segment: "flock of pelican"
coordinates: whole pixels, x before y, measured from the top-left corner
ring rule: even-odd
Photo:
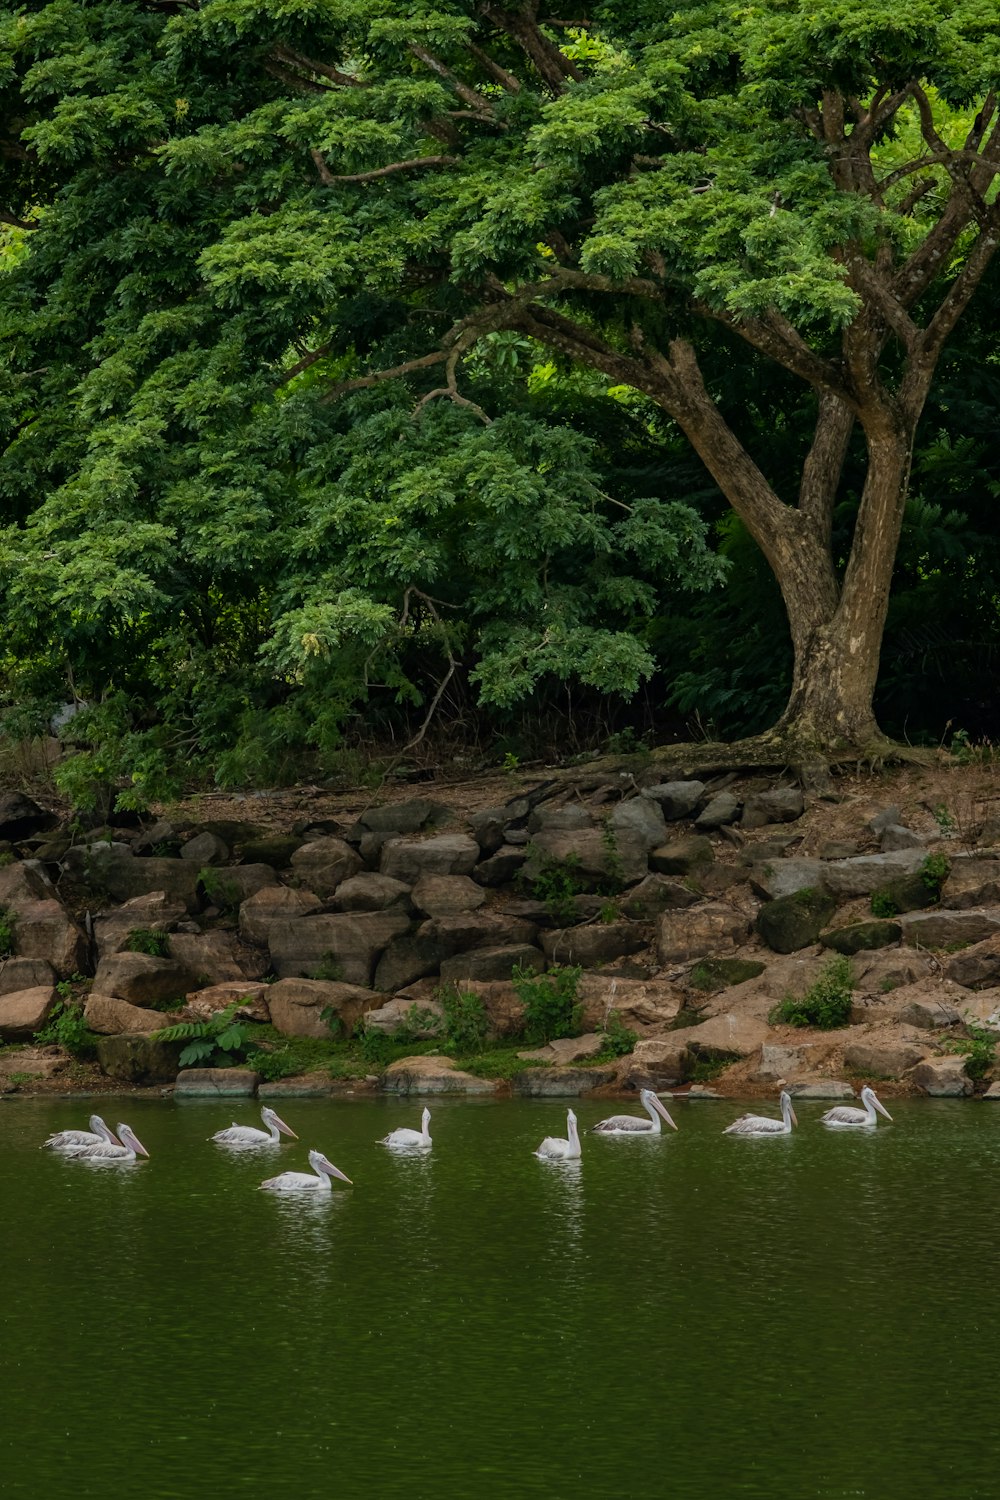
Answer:
[[[105,1163],[134,1163],[138,1157],[150,1155],[129,1126],[120,1122],[113,1133],[100,1116],[91,1115],[88,1130],[66,1129],[49,1136],[42,1146],[67,1157]],[[642,1089],[639,1096],[646,1115],[617,1114],[591,1126],[590,1134],[630,1138],[660,1134],[664,1123],[676,1131],[676,1123],[653,1090]],[[296,1133],[267,1105],[260,1110],[265,1129],[235,1123],[209,1137],[213,1143],[241,1151],[279,1146],[282,1134],[298,1140]],[[353,1181],[316,1149],[308,1152],[311,1173],[288,1171],[262,1181],[260,1188],[272,1192],[330,1192],[334,1178],[349,1184]],[[783,1089],[779,1096],[780,1118],[747,1113],[730,1124],[722,1133],[740,1137],[767,1138],[788,1135],[798,1123],[789,1094]],[[863,1087],[860,1098],[864,1108],[838,1105],[821,1115],[821,1123],[832,1130],[875,1128],[879,1114],[892,1119],[870,1086]],[[567,1114],[567,1137],[545,1137],[534,1153],[538,1159],[553,1161],[578,1160],[582,1154],[577,1118],[571,1107]],[[409,1153],[430,1151],[433,1145],[430,1129],[431,1111],[423,1108],[420,1130],[397,1128],[376,1143],[393,1150]]]

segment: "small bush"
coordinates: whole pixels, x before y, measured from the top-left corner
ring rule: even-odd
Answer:
[[[830,961],[823,969],[815,984],[799,999],[788,997],[772,1010],[769,1019],[774,1023],[782,1023],[800,1027],[814,1027],[820,1029],[834,1029],[848,1024],[852,1005],[853,978],[849,960],[841,956]]]
[[[237,909],[242,899],[242,893],[239,883],[216,868],[209,866],[200,869],[198,879],[213,905],[230,912]]]
[[[460,1055],[473,1054],[482,1051],[490,1036],[491,1028],[483,1003],[479,996],[451,984],[440,987],[435,997],[442,1006],[444,1018],[444,1032],[447,1043]]]
[[[965,1070],[969,1077],[976,1081],[982,1080],[994,1063],[997,1038],[995,1034],[975,1025],[968,1025],[968,1038],[953,1038],[941,1041],[941,1045],[944,1050],[965,1056]]]
[[[211,1066],[230,1066],[236,1064],[250,1037],[249,1027],[244,1023],[234,1021],[235,1012],[242,1002],[238,998],[223,1010],[202,1022],[184,1022],[152,1033],[155,1040],[187,1043],[179,1057],[179,1065],[183,1068],[200,1065]]]
[[[531,895],[537,900],[543,902],[551,919],[561,926],[570,925],[577,917],[574,897],[582,891],[583,886],[577,874],[580,859],[575,855],[569,855],[563,860],[544,858],[537,872],[528,884]]]
[[[14,913],[6,907],[0,907],[0,958],[10,957],[15,952],[16,938],[16,918]]]
[[[59,1045],[79,1060],[96,1056],[97,1036],[87,1026],[84,1020],[82,1006],[66,998],[60,998],[57,1002],[46,1024],[35,1036],[35,1042],[46,1045]]]
[[[577,997],[581,970],[579,966],[557,967],[542,975],[516,966],[511,977],[515,990],[524,1008],[524,1037],[531,1045],[544,1045],[556,1039],[578,1035],[583,1009]]]
[[[604,1029],[604,1043],[601,1050],[602,1060],[606,1058],[615,1058],[631,1054],[638,1040],[638,1034],[624,1025],[618,1010],[610,1010]]]
[[[882,919],[888,919],[898,915],[898,906],[890,894],[883,890],[878,890],[872,893],[870,900],[870,909],[873,916]]]
[[[150,956],[165,957],[169,956],[169,938],[166,933],[150,929],[131,929],[126,938],[125,951],[145,954]]]
[[[342,963],[330,949],[323,953],[312,977],[330,982],[343,982],[344,972]]]
[[[943,884],[950,874],[951,866],[946,856],[940,853],[935,853],[927,856],[920,866],[920,875],[925,886],[938,898]]]

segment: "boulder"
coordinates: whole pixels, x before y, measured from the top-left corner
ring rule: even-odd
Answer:
[[[173,1018],[158,1010],[142,1008],[112,995],[92,992],[87,999],[83,1015],[84,1021],[91,1031],[101,1035],[114,1035],[122,1033],[152,1033],[173,1024]]]
[[[222,865],[230,859],[230,850],[223,840],[213,833],[205,831],[194,836],[180,847],[180,857],[194,861],[200,867],[212,865]]]
[[[896,914],[925,909],[937,905],[939,900],[937,887],[933,882],[928,883],[920,872],[896,877],[872,893],[872,908]]]
[[[695,819],[695,828],[700,831],[713,830],[734,823],[739,816],[741,805],[740,799],[729,791],[722,791],[711,798]]]
[[[273,868],[266,864],[241,864],[235,865],[204,867],[199,873],[202,886],[212,904],[228,910],[234,910],[262,889],[277,886],[277,877]]]
[[[813,1073],[831,1054],[833,1043],[803,1043],[790,1045],[764,1042],[762,1046],[759,1064],[753,1076],[755,1082],[765,1082],[790,1081]]]
[[[622,888],[637,884],[648,873],[646,844],[628,831],[609,838],[604,830],[588,828],[577,831],[543,830],[532,839],[523,869],[524,878],[532,883],[549,868],[565,868],[579,887],[590,891]]]
[[[239,914],[239,933],[245,941],[262,947],[267,946],[271,926],[277,921],[283,921],[312,914],[319,910],[322,904],[317,896],[311,891],[280,886],[266,886],[241,903]]]
[[[506,946],[481,948],[458,954],[443,961],[440,966],[440,974],[443,982],[455,982],[469,980],[509,980],[514,969],[519,968],[540,972],[546,968],[544,955],[536,948],[526,943]]]
[[[666,837],[666,826],[663,814],[658,803],[641,795],[621,803],[609,815],[606,825],[616,840],[622,836],[631,836],[640,841],[648,851],[663,844]]]
[[[900,943],[902,936],[902,929],[898,922],[887,920],[873,920],[853,924],[821,933],[820,940],[824,946],[851,957],[860,952],[885,948]]]
[[[941,887],[941,904],[950,909],[969,909],[1000,903],[1000,860],[959,857],[953,861],[950,872]]]
[[[199,1068],[184,1069],[177,1074],[173,1097],[251,1097],[256,1093],[260,1075],[252,1069],[239,1067]]]
[[[898,1037],[890,1036],[884,1039],[858,1040],[851,1043],[844,1050],[844,1065],[847,1069],[879,1078],[897,1078],[920,1062],[926,1053],[925,1045]]]
[[[992,1082],[983,1096],[984,1099],[995,1102],[1000,1100],[1000,1082]]]
[[[900,947],[890,952],[886,951],[875,952],[869,957],[864,951],[859,955],[854,965],[856,991],[886,994],[897,988],[915,983],[931,973],[932,962],[926,954],[915,948]]]
[[[891,805],[880,810],[870,818],[867,825],[870,831],[876,834],[880,834],[887,828],[891,826],[900,826],[902,822],[902,816],[900,808],[896,805]]]
[[[398,910],[408,913],[412,910],[409,885],[379,873],[363,872],[346,879],[338,886],[333,899],[338,910],[349,912],[366,911]]]
[[[635,953],[647,946],[650,940],[649,928],[629,922],[613,922],[594,925],[553,930],[541,933],[540,943],[549,964],[593,966],[609,962],[623,956]]]
[[[771,901],[795,895],[806,890],[825,891],[824,877],[828,865],[819,859],[805,858],[780,858],[774,861],[756,863],[751,867],[750,880],[751,887],[758,896],[765,900]]]
[[[15,916],[15,949],[18,956],[25,959],[41,959],[50,962],[60,977],[68,977],[85,969],[87,965],[89,946],[84,932],[69,916],[58,899],[41,899],[32,901],[25,900],[13,909]]]
[[[48,988],[53,987],[56,976],[51,964],[47,959],[10,958],[0,961],[0,996],[41,987]]]
[[[966,1058],[959,1056],[944,1056],[925,1059],[915,1066],[911,1076],[915,1085],[932,1097],[961,1097],[971,1095],[974,1090],[974,1083],[965,1070]]]
[[[744,914],[723,903],[710,903],[682,912],[665,913],[660,920],[657,937],[657,953],[660,964],[668,964],[715,954],[718,950],[738,946],[746,940],[750,930],[750,921]]]
[[[411,897],[414,907],[429,917],[448,916],[474,910],[482,906],[486,899],[485,889],[467,876],[425,874],[412,889]]]
[[[505,912],[466,912],[429,919],[417,928],[416,935],[424,944],[431,945],[439,960],[470,949],[532,943],[538,934],[535,924]]]
[[[284,1035],[330,1040],[336,1033],[333,1022],[339,1022],[340,1034],[349,1035],[364,1014],[378,1004],[379,997],[368,989],[354,984],[304,978],[284,978],[268,987],[267,1000],[272,1025]]]
[[[95,942],[99,959],[123,951],[129,951],[130,935],[135,932],[152,932],[166,934],[187,918],[187,909],[184,902],[161,891],[155,891],[132,899],[121,906],[102,913],[94,921]]]
[[[678,989],[662,979],[633,979],[585,971],[580,977],[577,992],[578,998],[583,1007],[582,1023],[589,1031],[605,1030],[612,1014],[616,1015],[620,1024],[628,1028],[666,1027],[672,1024],[683,1006],[683,995]]]
[[[705,787],[702,782],[695,780],[660,783],[644,788],[641,796],[652,800],[658,804],[666,821],[674,821],[688,817],[695,811],[705,794]]]
[[[244,978],[244,971],[237,956],[236,934],[223,930],[217,929],[199,933],[172,933],[169,938],[169,956],[196,977],[196,985],[204,986],[239,981]]]
[[[604,1066],[578,1067],[571,1066],[533,1067],[514,1075],[510,1085],[514,1094],[527,1097],[578,1097],[610,1083],[614,1080],[617,1071],[614,1064]]]
[[[700,873],[715,861],[715,851],[711,842],[705,835],[692,835],[669,842],[654,849],[649,856],[649,864],[652,871],[665,875],[689,876]]]
[[[790,895],[776,898],[762,906],[756,917],[756,930],[764,942],[772,951],[787,954],[817,943],[821,931],[835,910],[835,901],[821,890],[807,888]]]
[[[516,1037],[522,1033],[524,1022],[524,1005],[509,978],[501,981],[465,980],[460,985],[462,992],[474,995],[481,1001],[492,1031],[499,1037]],[[588,976],[581,976],[581,996],[585,982]],[[426,1003],[423,996],[420,1003]]]
[[[382,994],[390,994],[406,988],[423,978],[437,973],[442,959],[441,947],[432,939],[421,937],[418,932],[411,931],[394,938],[382,953],[375,968],[371,986]]]
[[[957,911],[938,909],[931,911],[904,913],[900,919],[904,942],[910,945],[934,949],[944,949],[980,943],[995,933],[1000,933],[1000,911]]]
[[[55,898],[55,889],[42,864],[36,860],[23,860],[10,865],[0,867],[0,906],[17,911],[23,905],[38,900]]]
[[[179,1069],[178,1059],[185,1043],[156,1040],[154,1036],[142,1034],[118,1034],[99,1038],[96,1045],[98,1062],[105,1075],[121,1082],[140,1085],[171,1081],[175,1078]]]
[[[668,1088],[683,1081],[691,1064],[691,1056],[683,1042],[679,1043],[674,1040],[680,1033],[674,1032],[662,1037],[643,1039],[638,1042],[632,1054],[624,1060],[622,1082],[636,1088],[649,1087],[656,1089]]]
[[[429,1039],[439,1035],[443,1028],[444,1011],[440,1002],[430,998],[419,1002],[401,997],[397,997],[374,1009],[368,1010],[364,1017],[364,1030],[390,1035],[402,1031],[407,1032],[410,1040]]]
[[[259,1084],[256,1094],[259,1100],[271,1099],[275,1100],[326,1097],[341,1093],[351,1094],[373,1090],[374,1084],[363,1078],[334,1078],[327,1071],[313,1071]]]
[[[804,814],[804,799],[799,788],[785,787],[750,796],[745,800],[741,820],[741,828],[754,829],[769,824],[795,821]]]
[[[362,860],[358,853],[341,839],[334,837],[323,837],[304,844],[296,850],[291,859],[291,867],[295,876],[302,886],[322,897],[331,897],[342,882],[357,874],[362,869]]]
[[[182,901],[189,914],[200,909],[199,868],[193,861],[176,858],[152,857],[136,857],[126,847],[102,844],[84,850],[80,869],[70,870],[90,893],[101,898],[103,902],[127,902],[138,896],[159,892]]]
[[[393,939],[409,929],[409,921],[404,913],[397,911],[306,916],[271,922],[268,933],[268,945],[274,970],[281,977],[317,977],[317,969],[327,969],[328,975],[350,984],[370,987],[376,963],[380,955]]]
[[[146,954],[122,952],[103,959],[98,964],[93,986],[94,993],[116,997],[137,1006],[148,1008],[185,996],[188,991],[198,986],[198,976],[180,962],[172,958],[161,958]]]
[[[1000,931],[982,941],[964,949],[951,957],[945,966],[945,976],[951,981],[967,989],[978,990],[988,989],[1000,984]]]
[[[542,831],[573,831],[594,828],[594,819],[586,809],[574,801],[557,805],[547,805],[533,808],[527,822],[528,831],[533,834]]]
[[[855,1097],[855,1091],[851,1085],[845,1081],[830,1079],[817,1079],[819,1080],[793,1082],[789,1084],[787,1090],[791,1096],[797,1099],[832,1101],[851,1099]]]
[[[717,1016],[697,1025],[680,1029],[672,1033],[670,1039],[674,1045],[688,1050],[696,1057],[711,1060],[739,1059],[750,1056],[759,1050],[772,1034],[766,1022],[731,1011]]]
[[[234,1013],[234,1019],[244,1019],[266,1024],[271,1020],[267,1000],[270,986],[261,980],[244,980],[218,983],[192,992],[186,996],[186,1015],[198,1019],[208,1019],[238,1001],[238,1007]]]
[[[477,1077],[459,1069],[452,1059],[440,1056],[420,1056],[400,1059],[389,1065],[382,1077],[381,1086],[384,1091],[400,1094],[436,1094],[445,1093],[490,1094],[496,1092],[496,1082]]]
[[[508,844],[502,844],[489,857],[483,860],[474,867],[473,878],[480,884],[487,887],[494,887],[504,885],[514,880],[526,861],[527,855],[526,848]]]
[[[766,965],[759,961],[734,958],[705,958],[694,965],[687,977],[687,984],[691,988],[704,993],[714,993],[746,982],[759,976],[765,971]]]
[[[31,798],[18,791],[8,791],[0,794],[0,838],[16,842],[32,835],[41,833],[55,826],[58,820],[54,814],[43,809]]]
[[[549,1065],[563,1067],[599,1055],[604,1045],[604,1036],[596,1031],[572,1038],[560,1038],[545,1046],[518,1053],[519,1057],[525,1060],[536,1061]]]
[[[506,808],[488,808],[471,813],[467,820],[473,836],[479,846],[482,855],[489,857],[498,852],[505,843],[505,826],[509,820]]]
[[[698,893],[676,880],[660,874],[650,874],[629,892],[628,897],[620,903],[622,913],[628,918],[638,921],[650,920],[667,910],[683,910],[700,900]]]
[[[883,852],[888,852],[910,848],[920,848],[925,846],[926,841],[924,837],[915,831],[899,824],[890,824],[883,829],[881,834],[880,845]]]
[[[300,836],[273,834],[247,840],[240,848],[241,863],[267,865],[276,870],[284,870],[289,868],[294,854],[304,841]]]
[[[28,1041],[45,1025],[59,997],[54,987],[42,985],[24,990],[10,992],[0,995],[0,1040],[7,1042]]]
[[[428,798],[413,798],[400,802],[367,808],[360,816],[358,822],[365,828],[374,832],[388,832],[398,834],[411,834],[446,821],[453,815],[447,806]]]
[[[58,1046],[31,1047],[22,1045],[15,1048],[0,1048],[0,1093],[19,1089],[22,1085],[22,1078],[12,1082],[12,1074],[29,1075],[32,1081],[53,1078],[68,1068],[70,1060]]]
[[[424,875],[470,875],[480,858],[480,849],[475,840],[464,834],[446,834],[419,841],[395,838],[387,841],[381,849],[380,872],[413,887]]]
[[[914,996],[898,1011],[898,1019],[902,1022],[922,1029],[941,1029],[960,1024],[962,1018],[956,1006],[932,994],[924,996]]]
[[[822,862],[822,883],[829,893],[842,900],[869,895],[901,877],[918,874],[927,852],[921,848],[859,856],[846,860]]]

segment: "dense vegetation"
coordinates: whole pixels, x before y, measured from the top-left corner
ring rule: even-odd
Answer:
[[[1000,18],[976,0],[916,0],[905,8],[863,0],[770,0],[759,8],[598,0],[566,17],[549,0],[55,0],[7,8],[0,23],[0,328],[0,450],[3,727],[30,732],[66,701],[93,705],[71,725],[82,752],[62,772],[78,801],[109,778],[145,798],[196,772],[230,783],[335,771],[353,746],[404,753],[426,733],[516,756],[698,731],[730,736],[780,727],[771,751],[870,746],[882,729],[915,739],[997,732],[989,684],[998,639],[1000,383],[996,351]]]

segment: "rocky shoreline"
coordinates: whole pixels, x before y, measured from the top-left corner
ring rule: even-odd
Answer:
[[[171,817],[70,835],[52,814],[18,792],[0,797],[0,938],[9,934],[0,978],[0,1092],[144,1090],[270,1098],[337,1092],[573,1094],[630,1092],[644,1086],[711,1096],[772,1093],[781,1080],[795,1096],[843,1098],[869,1080],[887,1093],[996,1097],[992,1036],[1000,1036],[1000,820],[989,774],[921,786],[919,775],[813,791],[750,777],[672,778],[652,763],[509,783],[482,806],[468,792],[457,806],[430,796],[344,806],[336,817],[299,815],[286,829],[243,820]],[[203,1022],[224,1011],[279,1038],[329,1041],[333,1035],[420,1041],[410,1054],[339,1077],[327,1066],[270,1079],[251,1067],[179,1067],[181,1043],[156,1037],[166,1026]],[[525,1009],[513,977],[556,972],[579,967],[580,1033],[540,1047],[518,1046]],[[474,999],[495,1044],[518,1050],[510,1077],[491,1077],[434,1047],[445,1026],[441,987]],[[775,1009],[814,994],[838,959],[842,1025],[790,1025]],[[96,1063],[81,1064],[63,1047],[36,1039],[75,1006],[96,1047]],[[631,1032],[632,1050],[608,1044]]]

